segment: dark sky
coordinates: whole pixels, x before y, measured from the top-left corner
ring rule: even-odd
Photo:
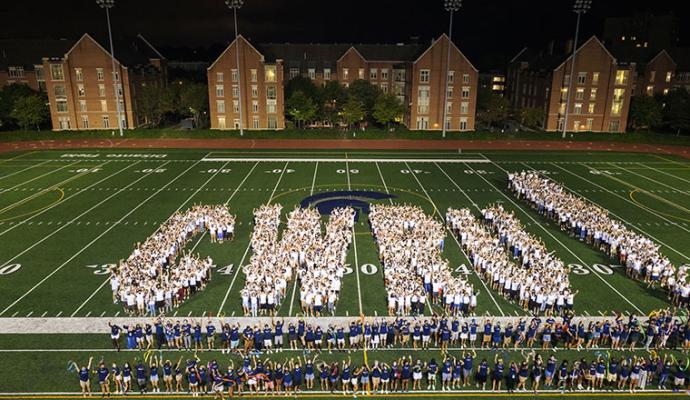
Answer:
[[[419,36],[424,43],[448,29],[448,15],[443,8],[443,0],[289,0],[247,0],[239,13],[239,31],[252,40],[259,42],[337,42],[392,43],[409,41],[409,36]],[[453,38],[463,51],[481,67],[499,65],[525,45],[543,44],[552,39],[565,39],[574,32],[575,15],[571,12],[572,0],[464,0],[462,9],[456,14]],[[114,33],[127,35],[141,33],[157,46],[205,46],[215,43],[226,43],[232,36],[232,15],[222,0],[117,0],[111,15]],[[0,14],[0,37],[77,37],[86,31],[99,35],[105,32],[105,15],[93,0],[3,1]],[[604,17],[632,15],[636,12],[652,12],[656,14],[676,14],[682,27],[690,22],[687,11],[680,12],[679,7],[688,0],[657,0],[641,2],[626,0],[594,0],[592,10],[583,18],[582,35],[601,34]],[[688,29],[681,28],[681,38],[686,39]]]

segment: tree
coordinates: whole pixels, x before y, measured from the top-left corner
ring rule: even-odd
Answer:
[[[637,130],[642,129],[647,129],[658,126],[661,124],[662,119],[661,108],[658,101],[650,96],[643,95],[639,96],[633,96],[631,102],[629,115],[632,127]]]
[[[381,93],[381,89],[377,86],[370,83],[369,81],[359,79],[352,82],[347,90],[348,95],[358,100],[364,106],[365,117],[368,117],[372,115],[374,105],[378,97]]]
[[[317,114],[318,108],[314,101],[304,93],[301,91],[294,91],[286,103],[286,113],[295,121],[298,128],[299,128],[304,126],[304,122],[313,120]]]
[[[299,91],[308,97],[316,104],[320,104],[320,92],[319,88],[315,85],[311,79],[301,76],[297,76],[288,80],[285,86],[285,98],[288,99],[296,92]]]
[[[39,94],[26,85],[16,84],[11,84],[5,86],[0,89],[0,126],[4,129],[11,129],[19,126],[16,120],[10,115],[14,111],[16,101],[23,97],[34,95],[38,95]]]
[[[397,97],[391,94],[383,94],[383,93],[378,96],[375,103],[372,115],[375,120],[379,123],[386,126],[388,130],[390,123],[400,119],[404,112],[404,107]]]
[[[479,91],[477,102],[477,118],[491,127],[496,123],[507,119],[510,105],[509,101],[501,95],[494,93],[490,88],[486,88]]]
[[[521,124],[528,127],[533,128],[540,128],[543,123],[543,109],[536,107],[524,107],[519,109],[518,113],[518,117]]]
[[[662,119],[665,125],[677,132],[690,130],[690,94],[685,88],[679,88],[671,91],[666,96],[662,97],[664,105],[662,113]]]
[[[208,89],[206,85],[197,83],[186,82],[181,85],[179,92],[179,104],[183,114],[192,116],[196,127],[200,126],[202,121],[203,116],[208,115]]]
[[[323,121],[335,124],[339,118],[339,114],[342,110],[342,108],[347,99],[347,94],[344,87],[339,82],[331,80],[327,82],[325,86],[320,89],[319,97],[321,101],[318,113],[318,118]]]
[[[49,116],[49,111],[45,99],[38,95],[30,95],[28,96],[20,97],[15,103],[10,115],[22,129],[27,130],[32,127],[35,127],[38,132],[40,129],[40,125],[48,120]]]
[[[152,126],[158,126],[161,122],[164,114],[169,111],[165,107],[164,96],[166,96],[166,89],[160,86],[148,85],[141,88],[137,97],[139,112],[145,117],[147,122]]]
[[[366,116],[364,106],[361,101],[354,97],[349,97],[345,103],[341,112],[343,120],[349,127],[353,124],[363,120]]]

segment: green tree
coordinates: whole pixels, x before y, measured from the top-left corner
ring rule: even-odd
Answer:
[[[160,125],[163,115],[170,110],[165,109],[164,97],[166,96],[166,88],[152,85],[148,85],[140,88],[137,98],[139,111],[146,119],[149,124],[154,127]]]
[[[321,100],[318,113],[318,117],[320,120],[334,124],[338,121],[340,113],[347,99],[347,94],[344,87],[338,81],[328,81],[324,87],[320,89],[320,93],[319,96]]]
[[[300,91],[294,91],[288,99],[286,103],[286,113],[295,121],[298,128],[303,127],[305,122],[313,120],[317,114],[318,108],[314,101],[304,93]]]
[[[0,126],[4,129],[11,129],[19,126],[16,120],[11,115],[15,107],[15,104],[20,98],[39,94],[26,85],[14,84],[4,86],[0,90]]]
[[[22,129],[27,130],[32,127],[35,127],[37,131],[40,130],[40,125],[48,120],[49,116],[49,111],[45,99],[38,95],[30,95],[28,96],[20,97],[15,103],[10,115]]]
[[[493,92],[490,88],[487,88],[479,90],[477,101],[477,118],[486,124],[491,127],[498,122],[504,121],[508,116],[510,106],[510,102],[502,96]]]
[[[658,101],[654,97],[643,95],[639,96],[633,96],[631,100],[629,116],[632,128],[637,130],[642,129],[648,129],[659,126],[662,121],[662,117],[661,108]]]
[[[533,128],[541,128],[543,123],[543,109],[536,107],[523,107],[518,110],[518,117],[521,124],[528,127]]]
[[[391,94],[385,94],[381,93],[378,97],[375,102],[372,115],[375,120],[379,123],[386,126],[387,130],[389,128],[391,123],[402,118],[404,111],[404,107],[397,97]]]
[[[358,79],[351,83],[347,90],[348,95],[358,100],[363,105],[365,114],[365,118],[372,115],[374,105],[378,97],[381,93],[381,89],[377,86],[370,83],[369,81]]]
[[[196,128],[197,127],[201,126],[203,118],[208,115],[208,90],[207,85],[198,83],[186,82],[180,85],[179,96],[179,105],[183,115],[188,115],[193,117]]]
[[[349,127],[358,122],[362,121],[366,116],[365,110],[364,106],[361,101],[354,97],[349,97],[344,105],[341,113],[343,120]]]
[[[288,99],[296,92],[301,92],[312,100],[316,104],[320,104],[320,90],[314,83],[311,79],[301,76],[297,76],[288,80],[285,86],[285,98]]]
[[[678,134],[682,131],[686,131],[690,130],[690,94],[685,88],[679,88],[671,91],[666,96],[662,97],[663,104],[662,119],[665,125],[677,132]]]

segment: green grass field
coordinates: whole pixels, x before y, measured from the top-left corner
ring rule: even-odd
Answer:
[[[602,254],[562,232],[506,191],[507,172],[537,168],[572,191],[609,210],[617,218],[661,244],[662,250],[677,266],[690,262],[690,161],[651,154],[567,152],[493,152],[473,153],[443,152],[232,151],[124,150],[41,151],[0,154],[0,317],[124,317],[122,307],[112,302],[106,266],[128,256],[135,243],[143,241],[176,210],[184,210],[196,203],[227,204],[238,219],[235,240],[213,245],[205,235],[191,243],[196,253],[211,256],[218,266],[208,287],[176,309],[175,316],[242,315],[239,293],[246,279],[238,266],[249,261],[253,209],[266,202],[281,203],[286,214],[309,195],[332,191],[363,190],[391,193],[394,203],[416,204],[442,220],[448,207],[469,207],[477,214],[486,205],[499,202],[514,211],[528,229],[573,268],[570,279],[576,291],[575,312],[579,315],[612,315],[615,310],[640,315],[669,306],[665,293],[627,278],[621,268]],[[386,300],[382,271],[365,214],[356,225],[356,238],[347,255],[353,273],[346,275],[336,312],[337,316],[386,315]],[[62,367],[68,360],[87,359],[88,353],[64,351],[45,354],[39,351],[11,352],[18,349],[65,348],[87,348],[79,335],[69,335],[59,341],[0,337],[0,350],[8,363],[32,370],[39,361]],[[464,274],[480,292],[477,313],[495,316],[525,315],[523,310],[487,288],[472,271],[457,242],[448,233],[444,253],[457,274]],[[75,391],[77,378],[64,376],[41,386],[21,379],[0,384],[0,392]],[[299,313],[299,298],[291,301],[295,286],[289,286],[288,299],[278,310],[281,317]],[[105,331],[100,346],[109,346]]]

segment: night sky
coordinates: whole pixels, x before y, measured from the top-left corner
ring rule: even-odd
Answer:
[[[351,0],[347,1],[319,0],[247,0],[238,15],[240,32],[251,40],[258,42],[326,42],[386,43],[409,42],[410,36],[418,36],[423,44],[448,29],[448,15],[443,8],[443,0]],[[455,18],[453,39],[479,68],[499,67],[525,45],[543,45],[551,39],[564,40],[573,34],[575,20],[571,0],[464,0],[462,8]],[[111,15],[114,33],[118,35],[144,34],[156,47],[185,46],[204,46],[227,43],[233,32],[232,15],[222,0],[117,0]],[[95,0],[27,1],[4,1],[0,10],[0,37],[59,37],[78,38],[84,31],[100,35],[106,32],[104,12],[96,5]],[[650,12],[659,15],[672,13],[679,17],[681,42],[688,43],[688,13],[678,9],[686,0],[658,0],[643,2],[627,0],[594,0],[592,9],[583,19],[582,36],[601,33],[606,16],[627,16],[639,12]]]

